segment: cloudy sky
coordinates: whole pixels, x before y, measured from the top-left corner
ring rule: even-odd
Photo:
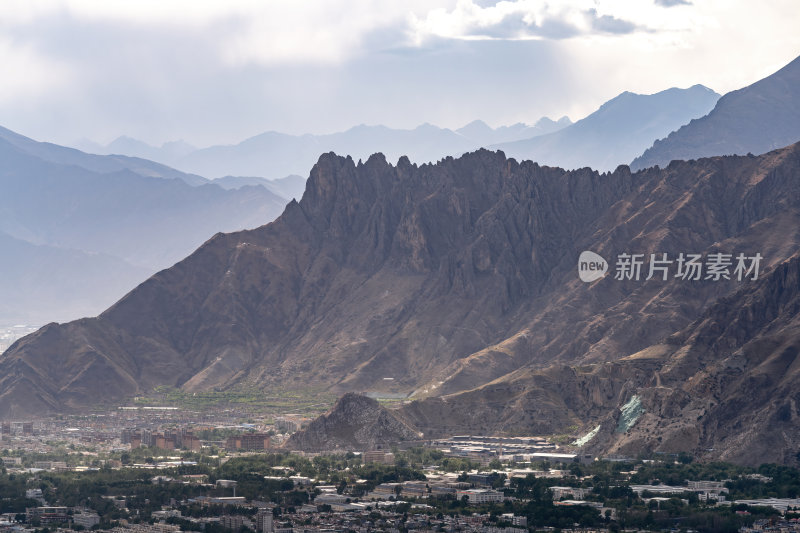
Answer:
[[[412,0],[390,1],[350,0],[228,0],[213,2],[194,0],[2,0],[0,10],[0,125],[35,138],[69,144],[85,138],[104,143],[124,134],[156,144],[181,138],[198,146],[235,142],[268,130],[298,134],[340,131],[361,123],[409,129],[424,122],[455,129],[479,117],[494,126],[519,122],[534,123],[540,116],[581,118],[623,90],[645,93],[700,83],[723,93],[749,84],[775,71],[800,54],[800,13],[795,0],[507,0]]]

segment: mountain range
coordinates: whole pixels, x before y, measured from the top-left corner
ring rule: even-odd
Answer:
[[[202,177],[183,173],[157,163],[124,156],[98,156],[48,143],[37,142],[6,129],[0,129],[0,230],[4,236],[0,250],[6,266],[0,279],[0,319],[9,323],[36,323],[72,319],[100,312],[154,272],[172,265],[216,233],[260,226],[278,215],[288,201],[263,187],[245,187],[229,191],[209,183]]]
[[[150,269],[135,266],[118,258],[104,254],[87,252],[44,245],[35,245],[0,232],[0,254],[3,258],[2,278],[0,284],[0,324],[40,324],[44,319],[55,320],[68,320],[77,317],[93,315],[112,304],[133,287],[152,274]]]
[[[406,408],[406,417],[426,435],[458,429],[536,433],[595,423],[613,415],[637,393],[646,409],[655,409],[642,387],[676,387],[672,380],[652,385],[653,372],[671,376],[673,357],[659,347],[724,303],[748,295],[755,300],[795,258],[800,240],[800,144],[759,157],[721,157],[681,163],[633,174],[624,166],[604,175],[588,169],[569,171],[506,158],[502,153],[483,150],[433,165],[414,165],[404,158],[394,167],[378,154],[363,163],[326,153],[313,168],[301,202],[292,201],[275,222],[253,230],[217,235],[182,262],[153,276],[100,316],[61,325],[51,324],[14,344],[0,359],[0,398],[4,416],[84,407],[98,400],[115,401],[165,384],[189,390],[284,383],[349,390],[412,394],[421,399]],[[616,280],[611,275],[588,285],[575,272],[580,250],[593,250],[612,262],[621,253],[662,254],[760,253],[761,280]],[[727,449],[712,436],[705,440],[674,439],[662,445],[666,450],[683,443]],[[658,396],[660,409],[680,414],[684,395]],[[762,357],[745,353],[740,371],[755,372]],[[713,346],[719,330],[710,329],[700,347]],[[661,443],[638,441],[629,447],[660,449]],[[722,381],[718,395],[732,394],[721,375],[711,377]],[[791,433],[777,451],[798,445]],[[100,398],[94,385],[101,379],[106,385]],[[787,394],[798,393],[790,380]],[[627,356],[638,362],[624,367]],[[737,341],[750,343],[743,332]]]
[[[657,164],[663,166],[674,160],[733,154],[762,153],[797,142],[800,138],[800,105],[796,94],[800,83],[800,57],[774,74],[745,88],[730,92],[723,97],[700,84],[686,89],[671,88],[651,95],[623,92],[586,117],[573,124],[566,116],[554,121],[544,116],[533,127],[521,123],[493,128],[478,119],[455,131],[426,124],[412,130],[400,130],[379,126],[358,126],[343,132],[324,135],[289,135],[276,132],[267,132],[236,144],[199,149],[179,140],[157,147],[123,136],[104,146],[85,140],[78,146],[87,151],[100,154],[121,154],[153,160],[192,173],[214,177],[226,176],[227,183],[232,183],[229,176],[266,176],[272,179],[301,174],[311,167],[320,153],[331,151],[363,160],[376,151],[384,153],[391,162],[404,154],[417,163],[434,162],[446,155],[456,156],[481,147],[500,149],[512,157],[565,168],[588,167],[608,172],[629,161],[634,171]]]
[[[633,160],[631,167],[635,170],[655,165],[664,166],[675,159],[693,159],[715,155],[744,154],[750,153],[759,154],[800,141],[800,56],[775,73],[747,87],[725,94],[717,103],[713,110],[705,116],[693,120],[665,138],[657,141],[639,157]]]
[[[395,161],[403,155],[416,162],[433,162],[447,155],[456,155],[492,144],[533,137],[556,131],[572,123],[566,116],[556,121],[544,117],[532,126],[521,123],[493,128],[478,119],[455,131],[425,123],[412,130],[395,129],[379,125],[359,125],[342,132],[320,135],[292,135],[271,131],[247,139],[235,145],[220,145],[196,149],[182,142],[168,143],[158,148],[128,137],[121,137],[105,147],[89,142],[83,142],[80,146],[89,151],[108,154],[119,153],[146,157],[186,171],[214,178],[230,176],[258,176],[277,180],[288,175],[306,174],[321,153],[332,151],[365,160],[375,152],[384,153],[389,160]]]
[[[611,171],[621,164],[626,164],[639,155],[656,140],[679,128],[691,120],[704,115],[713,108],[720,95],[700,84],[686,89],[671,88],[652,95],[644,95],[625,92],[603,104],[598,110],[571,125],[556,132],[528,139],[491,145],[490,148],[501,149],[510,156],[519,159],[529,159],[539,163],[571,169],[588,167],[601,171]]]
[[[375,436],[396,431],[403,438],[461,433],[566,434],[594,453],[689,452],[699,457],[753,464],[770,461],[798,464],[800,443],[800,361],[800,142],[759,155],[718,156],[675,161],[633,172],[624,164],[602,173],[584,167],[569,171],[483,149],[421,165],[402,155],[394,166],[380,153],[363,160],[326,153],[313,166],[301,198],[292,200],[275,221],[254,229],[216,235],[183,260],[151,277],[97,317],[47,326],[13,344],[0,358],[0,417],[85,409],[98,402],[112,404],[162,385],[191,390],[294,386],[413,399],[388,417],[362,397],[348,396],[298,439],[310,450],[346,423],[335,419],[352,410],[363,424],[343,432],[343,439],[361,431]],[[767,78],[742,91],[768,109],[781,104],[780,82]],[[654,99],[623,95],[603,113]],[[245,185],[250,178],[227,178],[234,191],[267,190]],[[195,190],[212,187],[159,177],[151,179]],[[735,135],[736,119],[731,127],[707,135]],[[37,158],[38,169],[54,164]]]
[[[76,167],[100,174],[108,174],[116,172],[128,171],[143,177],[173,179],[179,179],[190,185],[204,184],[208,181],[203,177],[178,171],[165,165],[137,157],[131,157],[124,155],[115,155],[101,156],[47,142],[39,142],[0,126],[0,138],[6,151],[12,151],[21,156],[28,156],[49,163],[66,167]]]
[[[720,96],[701,84],[685,89],[673,88],[650,95],[643,95],[625,92],[603,104],[598,110],[574,124],[566,117],[554,121],[544,116],[533,127],[521,123],[493,128],[478,119],[454,131],[425,123],[412,130],[393,129],[383,126],[356,126],[346,131],[324,135],[289,135],[277,132],[266,132],[233,145],[222,145],[196,149],[182,142],[168,143],[159,148],[123,136],[106,146],[85,142],[80,145],[83,149],[108,154],[117,153],[150,158],[187,172],[231,181],[229,176],[259,176],[274,179],[303,173],[314,164],[319,154],[330,151],[364,160],[374,153],[381,152],[392,162],[405,155],[414,163],[434,162],[446,156],[456,156],[483,147],[499,149],[513,157],[566,168],[591,167],[601,171],[612,170],[620,164],[626,164],[645,150],[656,140],[711,110]]]
[[[269,179],[258,177],[232,176],[226,176],[215,179],[212,183],[226,189],[238,189],[247,186],[261,186],[284,199],[288,200],[301,198],[305,188],[305,178],[298,175],[290,175],[283,178],[273,179]]]

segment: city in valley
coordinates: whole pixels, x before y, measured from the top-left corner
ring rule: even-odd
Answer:
[[[183,531],[235,532],[406,531],[522,532],[532,530],[589,531],[651,530],[800,531],[800,472],[794,468],[771,465],[751,468],[722,463],[697,464],[686,454],[655,454],[648,457],[591,457],[562,435],[519,437],[462,436],[433,440],[404,441],[380,448],[309,453],[283,448],[288,436],[308,426],[310,413],[261,414],[245,406],[218,407],[198,411],[184,407],[131,405],[86,414],[2,422],[2,530],[34,533],[99,529],[122,533],[165,533]]]

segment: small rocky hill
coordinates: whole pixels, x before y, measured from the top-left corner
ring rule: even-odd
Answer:
[[[308,427],[292,435],[284,445],[286,449],[308,451],[323,451],[340,449],[353,450],[366,450],[387,447],[402,441],[419,439],[423,435],[396,417],[372,398],[354,393],[348,393],[341,397],[330,411],[314,420]]]

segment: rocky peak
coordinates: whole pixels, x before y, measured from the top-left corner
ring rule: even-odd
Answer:
[[[339,449],[356,450],[366,450],[390,446],[402,441],[419,439],[422,434],[397,418],[394,414],[383,407],[374,399],[355,393],[347,393],[339,399],[330,411],[311,422],[308,427],[292,435],[284,446],[287,450],[322,451]]]

